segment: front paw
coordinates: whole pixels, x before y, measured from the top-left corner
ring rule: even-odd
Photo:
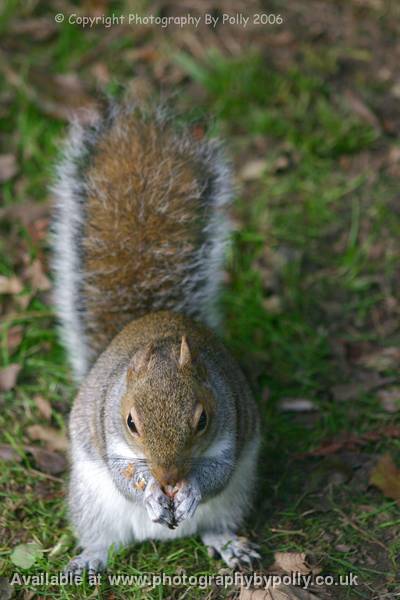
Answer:
[[[185,520],[190,519],[194,514],[201,500],[201,491],[195,479],[190,481],[185,481],[181,483],[177,492],[174,497],[175,515],[176,524],[179,524]]]
[[[157,482],[151,477],[146,487],[144,494],[144,502],[149,518],[154,522],[171,528],[175,528],[175,522],[173,506],[170,498],[165,495]]]

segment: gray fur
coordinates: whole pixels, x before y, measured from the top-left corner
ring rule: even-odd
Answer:
[[[145,539],[173,539],[198,533],[204,537],[206,543],[218,551],[223,547],[222,541],[233,541],[231,550],[222,554],[229,565],[241,560],[245,562],[254,558],[253,551],[242,544],[235,534],[250,508],[255,486],[256,459],[259,443],[259,429],[257,411],[249,389],[235,363],[224,348],[213,338],[208,342],[202,341],[198,356],[207,366],[207,380],[218,402],[218,409],[214,419],[216,425],[206,448],[193,449],[193,464],[186,483],[177,496],[176,527],[172,529],[167,500],[153,476],[146,458],[134,444],[128,443],[124,435],[120,410],[121,398],[126,389],[126,373],[130,358],[134,353],[137,322],[133,322],[117,337],[99,359],[82,386],[73,408],[70,424],[72,467],[69,502],[71,519],[83,550],[82,554],[73,560],[69,568],[76,572],[95,563],[112,543],[116,548]],[[178,320],[178,316],[170,313],[164,327]],[[125,476],[130,464],[135,467],[132,479]],[[128,346],[121,346],[119,339],[129,340]],[[161,337],[166,334],[160,326],[159,333]],[[196,334],[194,323],[192,337]],[[160,416],[164,408],[160,405]]]
[[[63,157],[56,170],[56,180],[53,186],[52,191],[55,198],[55,211],[52,230],[53,250],[53,270],[55,274],[54,301],[60,321],[60,332],[62,340],[69,354],[69,359],[77,380],[81,379],[87,370],[89,361],[87,344],[79,310],[79,293],[83,277],[80,266],[80,250],[78,241],[84,220],[84,206],[85,190],[79,170],[79,166],[86,153],[84,129],[76,122],[71,125],[69,137],[65,143]]]

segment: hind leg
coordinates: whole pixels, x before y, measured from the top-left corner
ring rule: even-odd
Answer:
[[[210,533],[202,535],[202,540],[207,547],[212,556],[219,555],[227,565],[232,568],[243,566],[249,567],[261,557],[256,549],[255,545],[250,542],[247,538],[238,536],[234,533],[227,531],[222,533]]]

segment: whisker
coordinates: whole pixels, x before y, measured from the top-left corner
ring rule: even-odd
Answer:
[[[214,466],[235,466],[231,459],[227,459],[223,457],[178,457],[175,461],[176,466],[196,467],[197,466],[201,467]],[[118,464],[119,463],[124,464],[128,463],[136,466],[151,467],[152,465],[151,461],[145,458],[135,458],[127,456],[113,455],[103,454],[100,458],[90,457],[90,461],[94,463],[101,463],[105,464],[110,463]]]

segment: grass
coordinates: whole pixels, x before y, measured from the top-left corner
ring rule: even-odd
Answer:
[[[297,458],[301,453],[317,448],[322,441],[348,432],[359,433],[397,422],[398,418],[382,409],[376,391],[362,392],[347,403],[333,400],[334,385],[349,382],[359,373],[358,354],[399,344],[398,314],[396,269],[399,249],[400,215],[395,204],[397,180],[386,163],[379,162],[399,142],[351,111],[336,87],[341,75],[337,49],[329,45],[322,51],[306,40],[301,48],[301,60],[296,58],[284,69],[266,60],[262,47],[230,58],[213,49],[202,58],[195,58],[182,48],[169,47],[168,65],[182,74],[178,107],[195,115],[212,114],[211,131],[224,135],[239,177],[244,163],[262,159],[265,166],[255,180],[241,180],[233,214],[238,224],[228,265],[229,280],[222,301],[226,317],[225,342],[238,355],[258,397],[263,422],[264,438],[257,504],[248,526],[261,544],[266,565],[272,562],[275,551],[308,552],[320,561],[324,573],[335,575],[358,574],[360,586],[335,588],[335,598],[370,598],[396,591],[396,559],[400,550],[398,531],[400,516],[397,504],[368,486],[368,474],[362,466],[387,451],[399,461],[399,439],[381,439],[366,446],[322,458]],[[6,578],[14,572],[29,574],[60,571],[73,553],[74,541],[66,517],[64,496],[66,479],[42,474],[23,448],[27,440],[27,426],[45,422],[34,401],[36,394],[46,397],[52,404],[52,425],[64,430],[74,391],[63,350],[59,344],[47,294],[31,290],[27,281],[22,296],[30,294],[29,304],[23,309],[14,298],[5,298],[1,345],[2,364],[22,364],[17,387],[2,395],[0,417],[1,440],[16,449],[22,462],[1,462],[0,568]],[[39,101],[2,71],[3,101],[10,111],[1,113],[0,125],[4,140],[2,151],[16,154],[20,173],[3,186],[3,206],[10,207],[32,200],[40,204],[47,196],[52,167],[66,124],[48,114]],[[104,30],[83,31],[64,23],[53,35],[35,44],[18,37],[11,64],[25,83],[34,64],[55,73],[76,72],[94,88],[91,70],[80,61],[101,41]],[[109,571],[131,575],[154,573],[216,574],[223,565],[209,558],[197,538],[170,543],[144,543],[111,557]],[[46,240],[36,240],[30,227],[15,219],[4,223],[1,247],[0,275],[22,273],[25,264],[48,253]],[[142,44],[126,31],[103,48],[100,59],[113,73],[105,87],[111,90],[132,77],[128,52]],[[79,589],[80,598],[176,598],[186,591],[159,585],[152,591],[126,584],[112,587],[107,581],[93,590],[86,581]],[[30,570],[17,569],[10,561],[10,552],[18,543],[37,540],[46,551]],[[19,595],[34,593],[41,597],[76,598],[75,588],[27,584]],[[280,412],[280,400],[289,397],[310,398],[318,409],[311,414]],[[29,16],[17,2],[8,2],[3,10],[2,32]],[[16,351],[8,352],[7,331],[17,324],[23,326],[23,338]],[[377,93],[375,82],[363,81],[365,95]],[[204,598],[205,591],[192,588],[190,597]],[[34,16],[52,15],[50,9],[41,7]],[[61,539],[63,545],[58,555],[50,552]],[[213,598],[229,594],[213,589]],[[395,368],[383,375],[396,378]]]

